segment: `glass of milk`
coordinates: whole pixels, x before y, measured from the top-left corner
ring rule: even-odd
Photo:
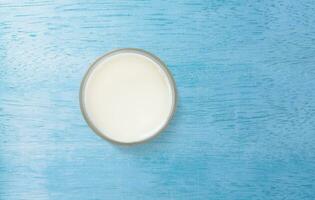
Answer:
[[[112,142],[123,144],[131,144],[143,142],[155,136],[165,128],[174,114],[176,102],[176,95],[175,82],[166,66],[160,59],[148,52],[139,49],[127,48],[112,51],[97,59],[90,67],[85,75],[81,84],[80,95],[80,104],[83,115],[89,126],[100,136]]]

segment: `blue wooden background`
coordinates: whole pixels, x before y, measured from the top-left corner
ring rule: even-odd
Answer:
[[[145,0],[129,1],[74,0],[56,1],[47,0],[23,1],[1,0],[0,5],[0,200],[41,199],[217,199],[227,200],[269,199],[294,200],[315,199],[315,2],[310,0],[279,0],[251,1],[239,0],[149,1]],[[169,127],[162,135],[146,144],[130,147],[124,147],[113,145],[101,139],[89,129],[80,113],[78,97],[80,82],[88,66],[94,59],[110,50],[123,47],[142,48],[155,54],[167,63],[176,80],[179,98],[176,114]]]

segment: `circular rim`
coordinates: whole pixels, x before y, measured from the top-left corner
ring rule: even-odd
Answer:
[[[167,127],[174,115],[176,109],[177,99],[177,94],[175,82],[173,76],[164,62],[156,56],[144,50],[136,48],[122,48],[120,49],[113,50],[101,56],[94,61],[89,67],[82,80],[80,87],[79,99],[80,103],[80,109],[83,116],[88,125],[97,135],[106,140],[110,142],[115,144],[126,145],[131,145],[136,144],[143,143],[155,137],[161,133]],[[164,71],[166,75],[170,85],[172,93],[172,101],[171,110],[169,115],[165,123],[153,134],[151,136],[135,142],[124,142],[118,141],[108,137],[101,132],[92,122],[89,118],[86,111],[84,99],[84,91],[86,84],[87,80],[94,69],[97,63],[103,59],[123,52],[136,53],[142,55],[151,59],[158,64],[160,68]]]

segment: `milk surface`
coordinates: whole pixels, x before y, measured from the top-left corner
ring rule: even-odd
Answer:
[[[108,138],[117,142],[126,143],[132,143],[142,141],[151,137],[157,133],[167,122],[172,113],[172,109],[174,105],[174,92],[171,80],[158,62],[142,54],[131,52],[124,52],[100,59],[94,66],[87,77],[85,86],[83,90],[83,101],[87,116],[99,133]]]

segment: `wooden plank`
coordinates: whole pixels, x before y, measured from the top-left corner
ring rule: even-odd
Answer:
[[[314,199],[315,161],[315,3],[311,1],[211,1],[78,1],[74,0],[60,1],[41,0],[33,1],[7,1],[0,2],[0,199],[192,199]],[[80,113],[78,97],[80,82],[89,64],[97,57],[110,50],[123,47],[142,48],[155,54],[167,63],[176,80],[179,97],[176,115],[168,129],[159,137],[145,144],[129,148],[112,145],[98,137],[88,128]]]

